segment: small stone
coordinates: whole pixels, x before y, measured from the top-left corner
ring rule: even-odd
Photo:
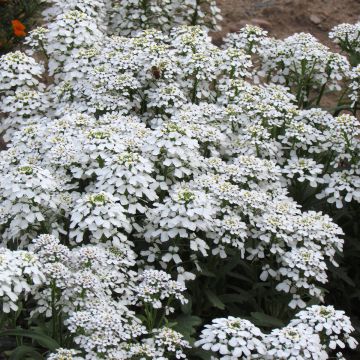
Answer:
[[[322,19],[318,16],[314,14],[313,13],[310,17],[310,21],[317,25],[321,23],[322,21]]]
[[[237,24],[239,29],[243,27],[248,24],[249,24],[261,27],[267,29],[268,29],[271,27],[271,23],[264,19],[258,18],[252,18],[250,19],[238,21],[240,22]]]

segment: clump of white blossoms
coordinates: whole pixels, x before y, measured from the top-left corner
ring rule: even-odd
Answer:
[[[150,269],[145,271],[139,275],[138,283],[134,289],[136,299],[142,303],[150,304],[155,309],[163,307],[163,303],[167,303],[166,307],[166,311],[172,311],[173,309],[169,307],[170,302],[172,299],[176,299],[184,305],[187,301],[182,293],[186,290],[185,286],[181,283],[171,280],[171,276],[163,271],[153,270]]]
[[[124,239],[125,235],[121,234],[118,230],[122,229],[129,232],[131,227],[124,213],[125,212],[123,208],[112,195],[104,192],[86,194],[85,198],[80,198],[71,213],[70,224],[70,232],[69,236],[77,242],[81,242],[85,240],[84,237],[87,236],[87,239],[91,242],[100,242],[111,238],[115,236]]]
[[[110,13],[111,17],[110,25],[115,32],[124,35],[134,34],[142,29],[156,28],[166,32],[170,31],[174,26],[185,25],[198,25],[205,26],[211,29],[216,30],[220,28],[218,22],[223,19],[215,0],[205,0],[201,1],[187,0],[169,0],[163,1],[160,5],[157,1],[151,0],[142,1],[138,0],[128,0],[122,1],[116,0],[112,0]]]
[[[327,353],[323,350],[320,338],[318,334],[314,333],[312,328],[305,326],[288,326],[284,328],[273,330],[270,334],[266,336],[265,343],[268,349],[267,352],[269,359],[305,359],[324,360],[329,358]]]
[[[211,325],[206,325],[201,334],[201,339],[194,344],[214,354],[216,359],[226,360],[233,359],[265,359],[269,360],[288,359],[312,359],[325,360],[330,358],[328,351],[343,349],[347,346],[353,349],[357,346],[357,341],[350,335],[354,330],[348,317],[344,315],[344,312],[335,310],[332,306],[322,306],[314,305],[296,314],[294,319],[285,327],[272,330],[269,334],[265,334],[248,320],[233,317],[214,319]],[[337,358],[342,358],[341,352],[337,352]]]
[[[360,22],[353,24],[348,24],[346,23],[338,25],[333,28],[329,34],[329,36],[335,43],[339,44],[342,49],[347,52],[354,55],[360,55]]]
[[[258,53],[259,49],[263,46],[267,39],[268,32],[257,26],[251,25],[246,25],[235,33],[229,33],[224,39],[225,47],[232,47],[243,50],[246,54],[253,54]]]
[[[86,47],[90,47],[94,41],[101,38],[102,34],[93,21],[92,17],[81,11],[77,10],[73,10],[63,13],[61,13],[56,17],[56,21],[51,22],[48,26],[47,41],[43,49],[49,58],[49,74],[60,76],[60,72],[64,71],[62,76],[66,77],[66,73],[73,69],[76,65],[72,59],[76,56],[80,49]]]
[[[135,273],[129,269],[134,263],[134,255],[129,252],[125,253],[112,244],[90,245],[75,248],[71,250],[60,242],[57,238],[51,235],[41,235],[33,241],[31,249],[39,258],[46,278],[43,282],[43,288],[33,295],[39,304],[35,312],[43,313],[47,316],[58,316],[59,309],[66,314],[75,310],[86,308],[99,301],[106,301],[113,292],[124,296],[124,300],[133,293],[130,289]],[[51,294],[55,291],[55,298]],[[54,300],[56,304],[54,311]]]
[[[1,79],[0,88],[0,95],[22,88],[23,89],[31,89],[38,86],[43,70],[42,66],[37,63],[34,58],[28,56],[19,50],[14,52],[1,56],[0,65],[0,75]]]
[[[104,30],[106,29],[105,24],[107,13],[107,7],[109,4],[109,0],[72,0],[64,2],[59,0],[50,0],[52,6],[44,10],[43,15],[45,19],[51,22],[57,16],[67,12],[76,10],[80,11],[84,13],[90,17]],[[32,35],[34,35],[34,31]]]
[[[38,258],[34,253],[26,251],[11,251],[5,248],[0,248],[0,270],[1,274],[0,279],[0,303],[2,307],[2,311],[5,313],[18,310],[19,301],[21,296],[26,297],[32,291],[33,291],[42,284],[45,278],[41,264]]]
[[[167,359],[167,356],[173,356],[177,359],[188,359],[184,352],[185,348],[190,348],[189,342],[183,338],[183,336],[179,333],[170,328],[164,327],[165,328],[156,329],[153,331],[155,335],[155,347],[159,349],[158,354],[157,358],[163,359],[161,358]]]
[[[25,163],[12,166],[4,166],[2,170],[2,181],[0,187],[1,191],[2,207],[0,222],[0,227],[2,230],[2,241],[5,246],[8,243],[15,243],[21,247],[27,244],[36,233],[45,229],[57,231],[61,231],[58,223],[56,223],[59,204],[58,194],[61,190],[61,186],[51,174],[49,170],[30,164]]]
[[[318,105],[326,88],[333,90],[341,90],[341,80],[347,77],[350,67],[348,60],[339,54],[330,52],[328,48],[317,41],[312,35],[304,33],[297,33],[283,40],[274,40],[267,42],[259,52],[261,59],[261,70],[259,74],[268,78],[272,82],[281,84],[295,89],[294,91],[297,95],[297,99],[300,106],[308,104],[312,101]],[[310,90],[318,90],[318,96],[314,100],[310,100],[314,95]]]
[[[231,317],[213,320],[212,325],[206,325],[204,330],[202,330],[201,337],[195,344],[196,346],[200,346],[205,350],[209,350],[213,353],[217,354],[221,360],[236,359],[250,359],[254,356],[266,354],[266,348],[263,341],[265,335],[261,331],[249,321],[229,316]]]
[[[279,312],[286,318],[296,308],[306,308],[309,302],[323,301],[329,263],[335,266],[344,244],[342,228],[313,204],[331,212],[341,207],[346,211],[359,203],[359,123],[355,116],[338,112],[333,115],[316,107],[327,90],[337,90],[348,79],[350,66],[346,58],[331,52],[309,35],[298,34],[281,41],[267,38],[266,31],[249,26],[226,38],[224,49],[213,45],[205,24],[213,28],[218,17],[215,2],[186,0],[146,1],[87,0],[62,2],[54,0],[47,14],[49,24],[32,32],[27,42],[43,65],[18,51],[0,57],[0,101],[6,117],[1,128],[8,143],[0,158],[0,264],[6,276],[0,276],[0,296],[5,314],[6,329],[14,325],[14,312],[21,308],[21,318],[14,326],[33,326],[43,322],[60,347],[49,359],[140,359],[167,360],[193,358],[190,347],[202,322],[218,316],[203,332],[197,344],[223,360],[260,358],[273,359],[311,358],[326,359],[333,350],[356,346],[349,319],[335,310],[315,316],[316,308],[307,308],[282,329],[275,329],[267,335],[248,320],[232,317],[232,311],[247,311],[247,306],[232,306],[230,290],[244,292],[242,281],[263,293],[272,289]],[[254,306],[270,302],[259,295],[254,301]],[[234,275],[241,279],[230,284],[227,277]],[[269,77],[270,84],[260,84],[264,75]],[[324,317],[332,330],[322,326]],[[355,104],[349,108],[356,115]]]
[[[351,71],[350,77],[351,81],[349,86],[350,90],[350,94],[349,96],[352,101],[352,105],[354,105],[359,102],[360,98],[360,65],[354,67]]]
[[[48,356],[47,360],[83,360],[84,358],[76,355],[80,353],[78,350],[70,349],[60,348],[55,351],[57,352],[52,353]]]
[[[326,347],[333,350],[340,348],[343,349],[348,345],[351,349],[355,349],[358,343],[350,334],[355,330],[351,324],[350,319],[343,311],[336,310],[331,306],[327,306],[313,305],[313,306],[297,313],[295,318],[291,322],[292,325],[305,324],[312,328],[315,332],[319,334],[322,339],[327,339],[326,343]]]
[[[42,117],[42,111],[37,112],[36,109],[42,109],[43,111],[48,107],[46,95],[42,91],[44,86],[39,82],[44,70],[42,65],[37,62],[34,58],[28,56],[24,53],[19,51],[0,56],[0,76],[1,80],[0,87],[0,105],[3,113],[12,113],[13,120],[9,122],[9,117],[2,120],[0,127],[0,131],[3,135],[5,141],[9,141],[13,134],[13,129],[18,129],[32,117]]]

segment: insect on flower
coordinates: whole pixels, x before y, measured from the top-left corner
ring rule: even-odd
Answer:
[[[161,71],[158,67],[154,66],[151,69],[152,75],[155,77],[153,78],[160,79],[161,75]]]

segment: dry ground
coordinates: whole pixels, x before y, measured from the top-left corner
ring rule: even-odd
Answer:
[[[327,36],[327,34],[334,25],[345,22],[353,23],[360,20],[360,0],[216,0],[221,8],[224,19],[221,32],[214,34],[214,38],[215,42],[221,42],[221,38],[228,32],[234,32],[238,30],[247,23],[258,25],[269,31],[270,35],[281,38],[285,37],[295,32],[308,32],[314,35],[326,45],[332,45]]]

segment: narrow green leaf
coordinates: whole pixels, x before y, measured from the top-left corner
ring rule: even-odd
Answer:
[[[40,345],[49,350],[53,351],[60,347],[60,346],[55,340],[48,336],[47,335],[38,333],[31,330],[17,329],[13,329],[15,330],[7,330],[0,332],[0,337],[7,336],[16,336],[27,337],[32,338],[32,339],[37,341]]]
[[[219,309],[223,310],[225,309],[225,305],[220,299],[217,295],[210,290],[205,290],[205,294],[211,304],[215,307]]]
[[[191,297],[189,297],[187,298],[188,302],[186,303],[181,305],[181,310],[184,314],[189,315],[191,314],[192,310],[192,301]]]
[[[208,270],[203,268],[201,271],[201,275],[203,275],[207,277],[217,278],[217,276],[212,272]]]
[[[248,277],[241,274],[240,274],[233,272],[229,272],[228,275],[232,277],[237,279],[242,280],[248,283],[253,283],[253,280]]]
[[[249,300],[249,296],[238,294],[224,294],[220,296],[219,295],[220,300],[224,303],[226,304],[231,303],[243,303]]]
[[[10,354],[9,360],[24,360],[28,358],[32,360],[44,360],[43,356],[31,346],[27,346],[23,345],[18,347]]]
[[[192,349],[191,352],[192,357],[191,358],[195,357],[204,360],[210,360],[211,358],[211,353],[210,351],[206,351],[202,349]]]
[[[251,315],[254,320],[254,323],[259,326],[268,327],[283,327],[284,325],[284,323],[279,319],[263,313],[259,312],[252,312]]]
[[[180,332],[188,341],[191,336],[191,335],[195,333],[196,329],[194,328],[202,324],[202,320],[200,317],[188,315],[181,315],[175,319],[176,323],[175,327],[174,325],[174,330]]]

